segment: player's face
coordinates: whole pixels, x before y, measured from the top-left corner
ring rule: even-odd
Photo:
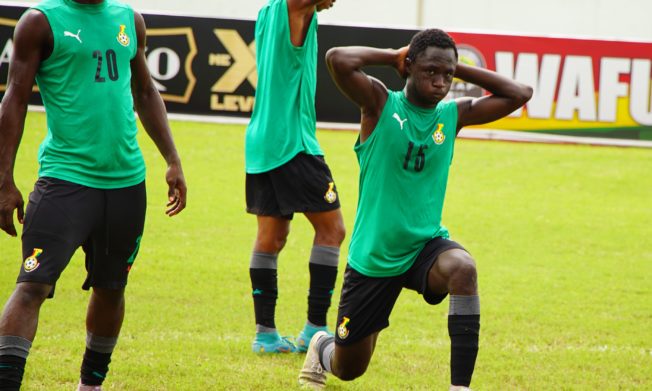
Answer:
[[[450,89],[453,79],[457,62],[453,48],[444,49],[436,47],[428,47],[426,50],[419,54],[413,62],[408,67],[409,78],[408,79],[408,89],[414,100],[424,106],[430,107],[434,106],[446,96]]]

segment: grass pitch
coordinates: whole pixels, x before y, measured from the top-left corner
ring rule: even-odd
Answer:
[[[470,249],[478,264],[482,306],[481,347],[472,386],[477,390],[652,390],[652,155],[651,150],[559,145],[544,145],[458,140],[443,217],[454,238]],[[255,325],[247,266],[256,229],[254,217],[245,213],[243,159],[244,127],[173,122],[176,141],[182,157],[189,188],[188,209],[174,219],[165,216],[164,162],[142,131],[140,142],[148,165],[148,212],[145,236],[127,288],[127,314],[120,341],[105,386],[106,390],[283,390],[296,388],[296,378],[303,361],[303,355],[257,356],[249,351]],[[350,384],[329,378],[329,390],[447,390],[449,343],[446,326],[447,303],[429,308],[416,293],[405,291],[394,309],[390,328],[383,331],[368,373]],[[28,363],[23,390],[71,390],[75,387],[84,346],[84,319],[88,293],[79,289],[83,281],[83,259],[78,252],[57,285],[56,297],[42,307],[39,329]],[[277,325],[283,334],[296,335],[305,321],[311,229],[304,217],[297,215],[279,265],[279,301],[277,307]],[[352,149],[355,133],[321,131],[318,135],[338,185],[347,229],[351,233],[357,198],[357,163]],[[45,132],[44,114],[29,113],[14,177],[26,200],[36,178],[36,152]],[[11,293],[20,264],[20,241],[0,235],[0,301],[4,302]],[[343,248],[337,291],[341,285],[348,238]],[[328,316],[332,326],[336,316],[334,308]]]

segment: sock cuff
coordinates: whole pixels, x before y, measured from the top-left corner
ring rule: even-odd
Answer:
[[[338,267],[340,251],[339,247],[324,246],[318,245],[313,245],[311,252],[310,259],[310,263],[322,265],[327,266]]]
[[[324,337],[317,341],[319,345],[318,348],[318,354],[320,363],[322,368],[328,372],[332,372],[331,367],[331,358],[334,352],[335,346],[335,339],[332,335],[327,337]]]
[[[15,356],[25,359],[27,358],[32,344],[32,342],[24,338],[16,336],[0,336],[0,356],[4,356],[8,355]]]
[[[108,354],[112,353],[114,349],[117,344],[118,337],[103,337],[95,335],[87,331],[86,346],[89,350],[100,353]]]
[[[480,303],[479,296],[465,296],[451,295],[449,305],[449,315],[480,315]]]
[[[253,251],[250,261],[250,269],[272,269],[276,270],[277,266],[278,254],[259,252]]]

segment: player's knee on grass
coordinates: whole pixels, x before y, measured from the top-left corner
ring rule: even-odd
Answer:
[[[368,364],[363,366],[357,363],[343,367],[333,366],[333,374],[341,380],[346,381],[351,381],[363,375],[366,371]]]

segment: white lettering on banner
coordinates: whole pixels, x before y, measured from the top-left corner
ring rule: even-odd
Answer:
[[[576,112],[580,121],[597,121],[611,123],[618,121],[618,99],[629,97],[629,114],[634,121],[645,126],[652,125],[652,112],[651,101],[652,88],[651,81],[652,61],[648,59],[639,59],[604,57],[600,59],[599,85],[595,88],[595,73],[592,56],[565,56],[562,66],[562,56],[555,54],[543,54],[539,64],[539,55],[531,53],[519,53],[515,56],[513,52],[496,52],[496,71],[500,74],[534,87],[534,95],[527,105],[527,117],[533,119],[545,119],[572,120]],[[620,81],[622,75],[631,75],[630,83]],[[513,117],[521,117],[522,108],[509,115]],[[556,94],[557,106],[553,113]],[[559,90],[555,89],[559,80]]]
[[[601,60],[600,84],[599,85],[600,90],[599,99],[599,120],[605,122],[612,122],[617,120],[617,108],[618,98],[627,96],[628,92],[628,87],[627,83],[619,82],[620,74],[628,74],[630,71],[630,60],[623,58],[614,58],[606,57]]]
[[[167,91],[167,88],[160,83],[157,82],[158,80],[163,81],[171,80],[178,75],[181,68],[181,63],[179,55],[173,50],[170,48],[163,47],[152,50],[147,56],[147,62],[149,70],[154,80],[154,84],[159,91]],[[161,73],[161,65],[164,58],[165,64],[165,72]]]
[[[633,119],[637,122],[644,125],[652,125],[652,111],[650,107],[651,95],[651,82],[650,77],[651,67],[651,61],[646,59],[634,59],[632,66],[630,112]]]
[[[498,73],[519,81],[534,88],[534,93],[527,106],[529,118],[542,119],[548,119],[551,117],[559,71],[559,66],[561,62],[561,55],[545,54],[542,59],[541,70],[539,72],[538,59],[538,55],[531,53],[520,53],[518,56],[518,62],[515,67],[514,60],[514,54],[510,52],[496,52],[496,67]],[[520,108],[510,115],[512,117],[520,117],[522,114],[522,108]]]
[[[12,39],[8,39],[0,55],[0,67],[5,63],[9,64],[11,57],[13,53],[13,43]]]
[[[564,120],[572,120],[575,112],[577,110],[579,119],[585,121],[595,121],[596,117],[596,107],[594,77],[593,73],[592,58],[587,56],[566,56],[558,94],[556,112],[556,118]]]

